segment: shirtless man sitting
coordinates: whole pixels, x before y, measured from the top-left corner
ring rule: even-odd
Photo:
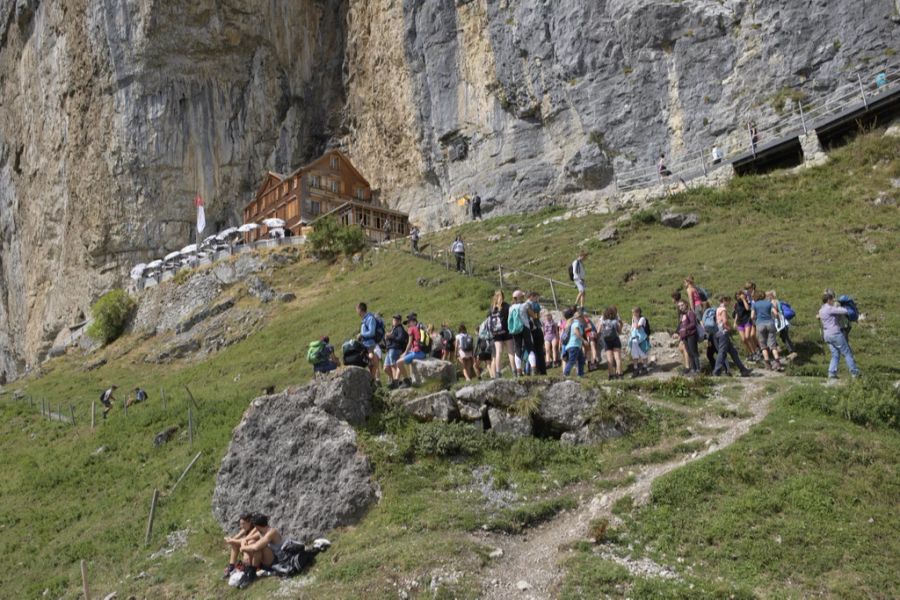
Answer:
[[[244,577],[238,587],[243,589],[249,586],[256,578],[258,569],[267,570],[282,558],[282,549],[283,539],[279,531],[269,526],[268,517],[260,514],[254,514],[252,520],[254,533],[247,536],[240,546],[240,551],[243,555],[244,569]]]

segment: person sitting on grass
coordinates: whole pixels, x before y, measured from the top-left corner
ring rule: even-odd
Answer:
[[[317,361],[313,365],[313,369],[314,373],[328,373],[337,369],[339,362],[334,353],[334,348],[330,343],[330,338],[327,336],[322,336],[319,341],[322,345],[317,357]]]
[[[239,561],[242,544],[250,540],[249,536],[254,533],[254,527],[252,521],[253,515],[250,513],[244,513],[239,516],[238,527],[238,532],[232,536],[226,536],[224,540],[229,550],[229,561],[224,571],[224,575],[223,579],[228,579],[235,570],[243,568],[243,564]]]
[[[252,521],[254,534],[248,535],[241,544],[240,551],[243,556],[244,574],[237,588],[243,589],[249,586],[258,576],[258,571],[268,571],[277,562],[283,559],[282,550],[283,538],[278,530],[270,526],[267,515],[253,514]]]
[[[145,390],[137,386],[134,390],[134,397],[126,401],[126,407],[130,407],[132,404],[145,402],[149,397]]]

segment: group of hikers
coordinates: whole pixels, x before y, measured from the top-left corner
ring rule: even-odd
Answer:
[[[586,289],[584,261],[589,254],[583,250],[569,267],[569,275],[578,290],[576,304],[562,311],[561,318],[541,306],[538,292],[514,290],[508,303],[504,290],[495,292],[488,312],[477,326],[471,329],[463,322],[454,329],[446,321],[437,326],[423,323],[416,312],[393,314],[389,326],[363,302],[355,307],[361,322],[359,335],[342,345],[343,364],[367,367],[376,383],[385,375],[390,389],[411,387],[414,361],[435,358],[457,363],[465,380],[502,377],[507,361],[512,376],[543,375],[551,368],[562,368],[564,376],[598,370],[605,361],[610,380],[624,377],[623,350],[630,356],[632,378],[650,373],[650,323],[640,306],[634,306],[624,318],[614,304],[591,316],[584,307]],[[732,369],[746,377],[753,373],[748,364],[760,365],[772,371],[784,371],[784,362],[797,356],[791,336],[791,321],[796,313],[789,303],[779,299],[775,290],[762,291],[750,280],[734,293],[713,297],[707,290],[695,284],[693,276],[688,276],[671,296],[676,313],[675,330],[685,377],[701,373],[701,346],[704,342],[709,372],[715,376],[731,375]],[[839,358],[843,355],[854,378],[859,372],[849,345],[850,325],[859,318],[853,299],[826,290],[819,314],[826,342],[833,354],[828,377],[836,377]],[[341,364],[327,335],[309,345],[308,359],[317,374],[332,371]],[[745,350],[743,360],[738,348]]]
[[[102,414],[103,419],[106,419],[108,414],[113,406],[113,402],[116,401],[115,397],[115,393],[118,388],[118,385],[112,385],[101,393],[99,399],[104,408]],[[134,389],[134,395],[125,401],[125,407],[129,408],[132,404],[146,402],[149,398],[148,393],[139,386]]]

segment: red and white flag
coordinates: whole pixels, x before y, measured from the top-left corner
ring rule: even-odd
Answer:
[[[195,205],[197,208],[197,223],[196,225],[198,234],[202,233],[206,226],[206,220],[205,215],[204,204],[203,200],[199,194],[195,197]]]

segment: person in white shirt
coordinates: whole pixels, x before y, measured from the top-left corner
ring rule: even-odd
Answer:
[[[573,262],[571,267],[572,273],[572,278],[578,291],[575,304],[582,308],[584,307],[585,295],[585,270],[583,262],[589,254],[583,250],[579,254],[577,259]]]
[[[456,256],[456,268],[457,272],[465,272],[465,245],[460,234],[458,235],[451,246],[451,252]]]

